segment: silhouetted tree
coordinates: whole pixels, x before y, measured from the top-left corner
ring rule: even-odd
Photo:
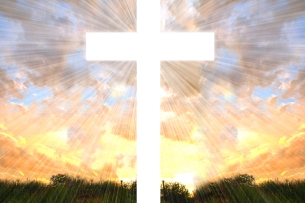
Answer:
[[[163,200],[171,202],[175,202],[179,203],[186,202],[186,203],[191,201],[190,196],[191,196],[188,190],[185,185],[176,182],[174,183],[163,183],[161,187],[161,196]]]
[[[52,175],[50,179],[52,186],[57,186],[66,184],[71,181],[71,179],[68,175],[64,174],[58,174],[56,175]]]
[[[248,186],[252,186],[254,185],[254,181],[255,179],[252,175],[244,174],[240,174],[236,176],[233,179],[234,182],[235,180],[238,184]]]

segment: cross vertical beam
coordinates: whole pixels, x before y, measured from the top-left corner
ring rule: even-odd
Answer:
[[[137,61],[137,203],[156,203],[160,202],[160,96],[159,92],[160,88],[160,60],[157,48],[159,48],[159,37],[155,37],[160,35],[160,1],[156,0],[137,0],[137,34],[139,38],[139,48],[144,46],[147,48],[139,50],[141,51]]]

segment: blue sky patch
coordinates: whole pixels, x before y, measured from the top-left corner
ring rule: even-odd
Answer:
[[[274,85],[271,85],[271,86],[263,88],[259,86],[258,86],[253,89],[252,95],[253,97],[257,97],[262,99],[266,101],[269,98],[273,95],[278,96],[279,96],[280,93],[279,90],[274,90]]]
[[[24,99],[22,100],[14,98],[9,99],[10,102],[13,102],[25,105],[25,106],[29,106],[33,103],[36,102],[40,102],[47,98],[53,97],[53,93],[51,88],[46,86],[47,87],[37,87],[32,84],[30,84],[30,85],[26,92],[24,96]]]
[[[86,88],[83,92],[82,99],[84,101],[90,98],[95,98],[97,95],[95,91],[95,88],[91,87]]]

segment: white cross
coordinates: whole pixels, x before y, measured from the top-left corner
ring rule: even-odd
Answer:
[[[160,33],[160,2],[153,0],[137,0],[137,33],[86,33],[86,59],[90,61],[137,61],[137,202],[141,203],[148,202],[156,203],[160,201],[160,100],[160,60],[168,60],[193,61],[198,60],[214,60],[214,33]]]

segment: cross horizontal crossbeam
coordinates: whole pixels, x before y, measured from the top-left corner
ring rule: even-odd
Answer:
[[[153,36],[140,33],[105,33],[95,32],[95,33],[86,33],[86,56],[87,60],[104,61],[138,61],[144,54],[149,55],[154,55],[154,57],[162,61],[170,61],[174,60],[185,61],[191,61],[214,60],[214,33],[210,32],[200,33],[158,33]]]

